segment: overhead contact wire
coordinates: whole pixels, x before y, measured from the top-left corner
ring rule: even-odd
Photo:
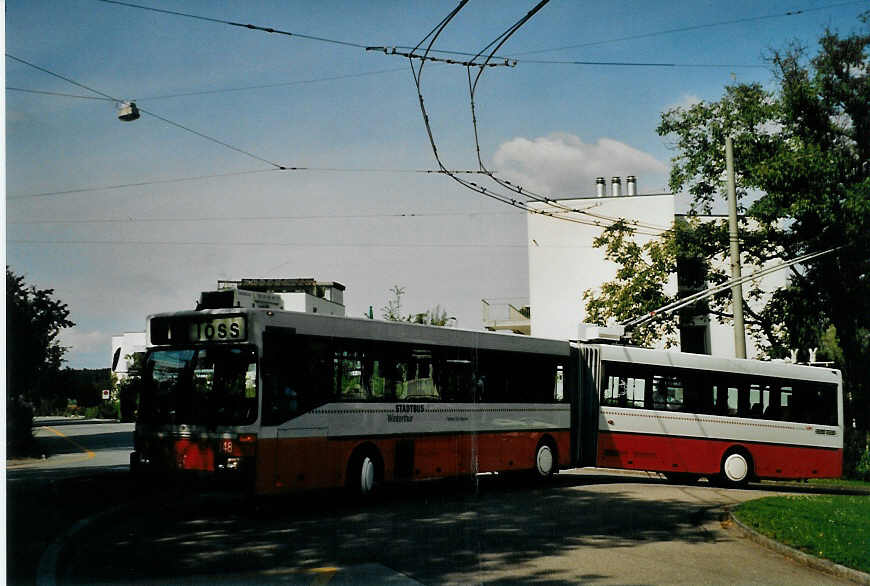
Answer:
[[[366,49],[366,45],[347,41],[339,40],[276,29],[272,27],[261,26],[204,16],[194,14],[151,7],[115,0],[97,0],[95,1],[148,11],[193,19],[247,29],[292,37],[357,48]]]
[[[440,158],[422,92],[422,74],[428,55],[437,39],[449,23],[468,1],[464,0],[437,25],[413,48],[412,53],[416,54],[420,47],[429,39],[429,42],[417,68],[415,67],[413,59],[409,57],[409,63],[417,91],[422,116],[433,153],[440,168],[452,179],[464,187],[487,197],[529,213],[547,216],[552,218],[590,226],[601,227],[600,222],[585,221],[578,218],[565,217],[557,214],[529,207],[527,203],[494,191],[471,181],[467,181],[450,172]],[[519,22],[525,22],[532,16],[528,16]],[[508,32],[515,30],[519,27],[515,25]]]
[[[557,214],[564,213],[582,214],[608,222],[610,226],[619,219],[602,215],[598,215],[563,204],[551,197],[537,193],[521,186],[516,186],[509,181],[501,179],[486,167],[482,160],[475,101],[476,89],[488,63],[512,36],[550,1],[543,0],[535,6],[522,18],[473,56],[471,61],[476,62],[486,51],[491,50],[482,63],[476,66],[479,71],[472,82],[471,66],[466,67],[468,79],[474,139],[479,168],[487,176],[503,188],[516,194],[561,210],[560,212],[545,214],[555,218],[578,221],[589,225],[602,226],[601,221],[581,222],[576,218],[568,218]],[[659,235],[638,230],[638,227],[663,232],[669,229],[650,225],[641,226],[641,222],[635,222],[632,230],[637,233],[654,236]],[[541,213],[543,212],[524,204],[524,208]]]

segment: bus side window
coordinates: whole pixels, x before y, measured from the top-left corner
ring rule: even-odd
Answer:
[[[553,395],[553,400],[559,402],[565,401],[564,384],[564,365],[560,363],[556,365]]]
[[[654,399],[653,408],[657,410],[664,410],[679,411],[683,409],[684,403],[684,383],[681,377],[677,375],[672,374],[668,375],[656,375],[653,377],[654,391]]]
[[[750,406],[747,416],[751,418],[762,418],[764,410],[766,399],[769,400],[768,394],[769,392],[767,386],[757,382],[753,382],[749,388],[749,402]]]
[[[836,387],[810,382],[795,383],[794,396],[798,422],[825,425],[837,425],[837,408]]]
[[[687,412],[700,413],[705,413],[709,412],[709,406],[707,400],[710,396],[702,393],[702,386],[705,382],[705,378],[701,373],[692,371],[682,371],[682,377],[684,386],[683,391],[683,403],[680,410]]]
[[[749,389],[747,385],[738,382],[738,386],[735,390],[737,398],[736,404],[738,409],[736,413],[738,417],[750,417],[751,409],[751,401]]]
[[[436,400],[440,398],[433,377],[433,364],[432,353],[427,349],[413,349],[408,357],[404,361],[406,376],[404,384],[405,392],[403,400],[414,401]]]
[[[461,348],[442,348],[433,350],[433,380],[442,400],[450,402],[460,402],[469,403],[473,401],[473,368],[471,351]]]
[[[781,395],[782,391],[778,384],[772,384],[768,386],[769,397],[765,405],[763,417],[766,419],[777,420],[782,420]]]
[[[601,404],[604,405],[633,408],[644,408],[647,404],[650,386],[646,376],[646,372],[644,368],[613,364],[608,364],[605,371],[606,385],[602,393]]]
[[[793,391],[791,386],[783,386],[780,390],[780,419],[784,421],[794,421],[794,416],[792,408],[794,400]]]
[[[318,406],[328,402],[333,399],[333,355],[326,342],[305,336],[297,336],[291,340],[287,340],[278,347],[270,350],[270,358],[264,366],[263,387],[264,391],[263,404],[263,423],[267,425],[276,425],[302,414]]]

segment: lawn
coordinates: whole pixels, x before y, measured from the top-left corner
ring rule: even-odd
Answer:
[[[803,495],[769,497],[743,503],[734,512],[740,521],[767,536],[807,553],[865,572],[870,572],[870,496],[844,495]]]

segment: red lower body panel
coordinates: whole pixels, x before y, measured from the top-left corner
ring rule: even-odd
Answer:
[[[840,477],[842,473],[842,450],[772,444],[750,443],[731,440],[700,439],[640,434],[616,433],[601,431],[598,437],[597,465],[601,467],[666,472],[680,472],[704,475],[719,474],[723,455],[730,447],[741,446],[751,454],[754,474],[761,478],[789,478]]]
[[[213,472],[215,468],[215,440],[195,440],[187,438],[162,438],[150,437],[141,439],[137,446],[140,456],[144,458],[152,465],[164,471],[180,470]]]
[[[384,481],[414,480],[465,475],[482,472],[533,469],[535,463],[535,450],[541,438],[547,434],[555,440],[560,466],[570,466],[570,433],[566,430],[554,432],[532,432],[429,435],[381,438],[323,438],[265,439],[261,437],[258,443],[256,489],[258,493],[267,493],[343,486],[349,461],[354,450],[362,444],[373,444],[382,460]]]

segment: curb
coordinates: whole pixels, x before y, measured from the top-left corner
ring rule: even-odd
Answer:
[[[760,486],[766,489],[775,490],[782,488],[801,489],[809,493],[841,494],[852,495],[870,495],[870,489],[862,486],[853,486],[833,484],[829,485],[774,481],[775,482],[761,481]]]
[[[58,562],[65,546],[70,541],[80,532],[93,524],[119,512],[131,505],[131,503],[125,503],[113,507],[76,522],[62,535],[57,539],[45,550],[40,558],[37,569],[35,582],[37,586],[56,586],[57,582]]]
[[[763,535],[739,521],[732,511],[728,511],[728,518],[743,535],[753,541],[765,547],[792,559],[800,563],[821,571],[865,585],[870,586],[870,574],[857,570],[820,558],[807,554]]]

